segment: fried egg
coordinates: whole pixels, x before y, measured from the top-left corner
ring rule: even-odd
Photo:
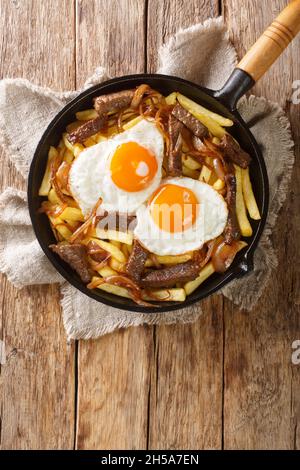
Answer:
[[[204,243],[217,237],[223,232],[227,221],[228,213],[227,205],[223,197],[208,184],[186,177],[166,178],[150,198],[147,205],[143,204],[137,211],[137,223],[134,233],[135,237],[151,252],[158,255],[175,255],[201,248]]]
[[[161,172],[164,150],[164,139],[154,122],[150,122],[144,119],[131,128],[108,139],[86,149],[80,153],[73,163],[69,175],[69,187],[73,196],[78,203],[84,215],[87,216],[95,206],[100,197],[102,198],[101,210],[112,212],[126,212],[134,215],[139,206],[148,198],[159,185],[161,180]]]

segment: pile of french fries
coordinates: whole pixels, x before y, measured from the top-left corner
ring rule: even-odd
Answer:
[[[47,197],[51,204],[58,209],[59,216],[48,215],[54,233],[58,241],[68,241],[74,232],[84,221],[84,217],[78,205],[71,195],[66,191],[68,203],[59,211],[62,203],[51,183],[51,167],[55,158],[59,155],[63,161],[69,164],[85,149],[105,140],[120,132],[112,115],[105,133],[100,132],[89,138],[82,144],[71,144],[67,138],[67,134],[86,121],[97,117],[97,113],[93,108],[76,113],[76,120],[68,126],[57,147],[50,147],[45,173],[39,191],[40,196]],[[100,248],[110,254],[107,264],[97,269],[98,276],[93,277],[92,282],[100,278],[104,280],[110,276],[124,273],[125,267],[132,250],[133,236],[132,232],[125,232],[95,228],[93,234],[85,238],[81,242],[86,245],[91,241],[96,242]],[[236,209],[237,217],[242,237],[250,237],[252,233],[252,228],[248,217],[254,220],[260,220],[260,215],[254,195],[250,179],[249,170],[235,166],[235,171],[237,186]],[[231,120],[209,110],[177,92],[173,92],[165,98],[166,105],[174,105],[177,101],[197,119],[207,127],[215,143],[219,142],[226,132],[226,128],[234,125]],[[187,145],[183,142],[182,153],[183,175],[202,181],[212,186],[224,195],[225,182],[219,179],[213,169],[211,157],[207,156],[204,163],[200,164],[189,152]],[[209,277],[215,272],[212,262],[208,262],[199,273],[197,278],[178,287],[167,289],[152,289],[156,299],[163,301],[183,301]],[[175,256],[155,256],[155,261],[150,255],[146,262],[146,267],[152,267],[158,264],[162,267],[191,260],[194,253],[190,252]],[[122,130],[128,130],[140,121],[143,117],[129,109],[124,111],[124,118],[122,122]],[[104,282],[96,287],[121,297],[131,297],[130,292],[124,288]],[[243,249],[248,244],[244,241],[239,241],[239,250]],[[143,300],[154,300],[144,293]]]

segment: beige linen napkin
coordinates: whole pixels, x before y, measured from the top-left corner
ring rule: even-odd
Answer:
[[[146,323],[151,324],[180,322],[185,323],[195,321],[201,313],[201,304],[174,312],[149,315],[123,311],[103,305],[82,294],[62,279],[46,258],[36,240],[30,224],[25,193],[8,187],[0,197],[0,269],[16,287],[20,288],[26,285],[57,282],[61,283],[63,319],[68,338],[95,338],[121,327],[127,327]],[[239,105],[239,110],[246,122],[250,123],[251,129],[257,140],[261,144],[270,180],[270,212],[265,230],[255,255],[255,271],[245,278],[233,282],[223,289],[223,294],[242,307],[251,310],[259,298],[270,277],[271,270],[276,266],[276,257],[269,238],[279,210],[285,198],[294,160],[293,147],[288,120],[279,106],[264,99],[252,96],[248,99],[243,99]],[[79,92],[58,93],[51,90],[39,87],[23,79],[5,79],[0,82],[0,141],[11,160],[26,181],[31,160],[36,146],[46,126],[58,111]],[[222,22],[222,18],[208,20],[203,24],[199,24],[180,31],[159,50],[160,65],[159,72],[183,77],[213,89],[219,89],[229,76],[236,62],[236,53],[228,38],[228,34]],[[86,83],[84,89],[107,78],[105,69],[100,67]]]

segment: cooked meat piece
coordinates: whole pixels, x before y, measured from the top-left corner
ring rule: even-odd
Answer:
[[[107,260],[109,257],[110,259],[110,254],[105,250],[100,248],[100,247],[97,242],[90,240],[87,246],[89,256],[95,261],[100,263],[101,262]]]
[[[100,96],[94,99],[94,106],[99,115],[102,116],[109,111],[115,110],[119,110],[126,107],[130,105],[132,100],[135,92],[134,88],[129,90],[125,90],[118,92]]]
[[[242,149],[234,139],[229,134],[225,134],[220,142],[219,146],[223,151],[224,157],[230,161],[236,164],[242,168],[246,168],[249,166],[251,159],[250,155]]]
[[[168,160],[168,175],[174,176],[178,176],[182,175],[182,167],[181,152],[182,140],[181,131],[184,125],[170,113],[168,123],[168,130],[170,138],[170,142]]]
[[[140,244],[138,240],[134,240],[132,252],[131,253],[126,266],[126,272],[131,279],[138,282],[140,279],[143,272],[146,260],[148,256],[147,250]]]
[[[206,148],[204,144],[200,138],[194,135],[193,134],[192,141],[193,145],[196,150],[201,151],[205,150]]]
[[[204,137],[208,136],[208,129],[198,120],[190,113],[186,110],[179,104],[176,104],[172,111],[173,116],[174,116],[180,121],[189,129],[191,130],[193,134],[200,138],[204,138]]]
[[[72,144],[84,142],[87,138],[97,133],[104,126],[105,122],[105,118],[99,116],[98,118],[92,119],[86,122],[80,126],[68,135],[68,139]]]
[[[62,244],[52,245],[49,246],[55,253],[59,255],[61,259],[70,265],[77,273],[85,284],[91,280],[92,274],[89,268],[87,257],[86,249],[82,244],[78,244],[60,243]]]
[[[229,172],[225,177],[225,181],[227,189],[226,201],[228,206],[228,217],[224,232],[225,240],[226,244],[231,244],[234,240],[238,240],[240,237],[240,232],[236,214],[236,179],[234,175]]]
[[[200,267],[199,263],[194,260],[193,260],[175,265],[169,266],[165,268],[151,271],[144,275],[139,282],[141,286],[146,288],[151,287],[155,288],[166,287],[171,287],[175,285],[179,282],[187,282],[194,279],[199,275]]]

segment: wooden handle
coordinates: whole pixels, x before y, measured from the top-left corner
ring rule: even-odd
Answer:
[[[246,72],[256,81],[268,70],[273,63],[280,55],[300,30],[300,0],[293,0],[288,5],[279,15],[250,49],[237,66],[240,69]]]

